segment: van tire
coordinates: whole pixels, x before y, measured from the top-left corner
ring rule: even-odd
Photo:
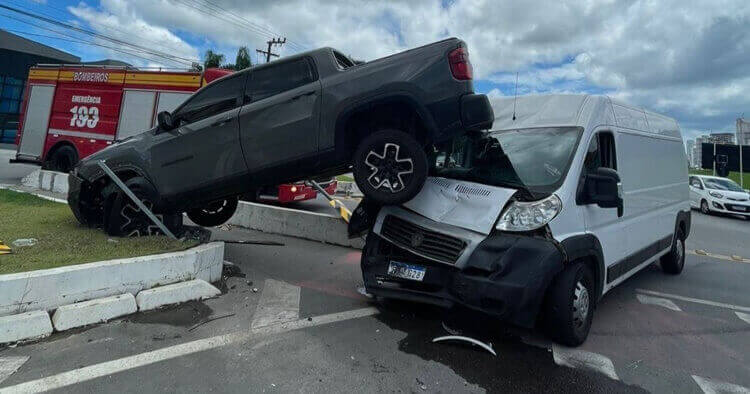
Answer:
[[[75,149],[68,145],[63,145],[56,149],[47,160],[44,167],[49,170],[61,172],[65,173],[69,173],[78,161],[78,155]]]
[[[158,226],[152,222],[128,196],[118,188],[111,204],[106,204],[109,212],[105,212],[103,226],[106,233],[111,236],[129,237],[158,235],[163,233]],[[163,213],[153,210],[154,203],[158,198],[158,193],[148,180],[142,177],[135,177],[126,181],[125,185],[150,209],[175,236],[179,236],[182,231],[182,213]]]
[[[220,225],[226,222],[233,216],[237,209],[238,205],[238,198],[236,196],[215,201],[208,204],[204,207],[188,211],[187,214],[189,219],[200,226],[207,227],[212,227]]]
[[[683,272],[685,260],[685,250],[684,235],[682,230],[678,230],[670,252],[660,258],[660,264],[663,271],[668,274],[677,275]]]
[[[596,287],[591,269],[584,262],[577,261],[566,266],[554,279],[547,291],[542,319],[545,331],[554,341],[567,346],[577,346],[583,343],[587,338],[591,325],[595,304],[595,291]]]
[[[705,200],[701,200],[700,209],[700,210],[702,213],[707,215],[710,214],[710,210],[708,202]]]
[[[362,140],[359,144],[353,157],[352,171],[356,182],[361,191],[370,201],[383,205],[397,205],[410,200],[420,192],[428,175],[427,156],[424,149],[414,137],[402,131],[390,129],[375,132]],[[378,173],[386,175],[379,178]]]

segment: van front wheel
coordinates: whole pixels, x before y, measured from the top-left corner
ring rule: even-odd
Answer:
[[[561,273],[556,276],[547,292],[543,318],[545,331],[554,341],[567,346],[577,346],[583,343],[587,338],[591,325],[595,302],[595,288],[591,269],[582,262],[575,262],[565,267]]]

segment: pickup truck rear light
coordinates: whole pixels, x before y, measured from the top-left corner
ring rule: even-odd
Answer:
[[[468,52],[465,47],[459,47],[449,53],[448,58],[453,77],[459,80],[471,80],[473,77],[473,71],[472,66],[469,60]]]

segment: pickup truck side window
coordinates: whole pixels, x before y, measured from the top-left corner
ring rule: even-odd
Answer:
[[[227,78],[211,83],[207,87],[190,98],[180,108],[175,111],[175,116],[182,122],[189,124],[205,118],[214,115],[233,109],[239,106],[239,96],[243,87],[246,74],[243,73],[238,75]]]
[[[247,85],[245,93],[245,102],[264,100],[265,98],[308,84],[318,79],[312,67],[311,62],[306,59],[299,59],[289,62],[283,63],[261,68],[252,72],[249,83]]]
[[[584,164],[586,171],[592,171],[600,167],[610,168],[615,170],[617,169],[615,143],[613,134],[609,132],[599,132],[592,139],[588,149]]]

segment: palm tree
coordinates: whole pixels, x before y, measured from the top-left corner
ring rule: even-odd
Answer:
[[[248,49],[246,46],[241,46],[238,50],[234,69],[238,71],[252,66],[252,65]]]
[[[217,53],[210,49],[205,52],[204,59],[204,68],[215,68],[220,67],[221,63],[224,61],[225,57],[223,54]]]

